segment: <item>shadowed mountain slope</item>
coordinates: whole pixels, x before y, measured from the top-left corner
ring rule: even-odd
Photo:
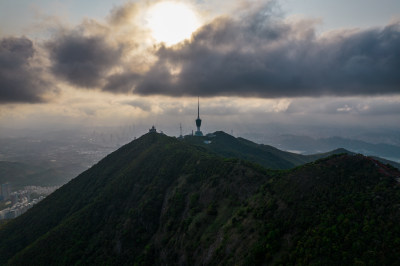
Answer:
[[[262,144],[257,144],[246,139],[242,138],[236,138],[233,136],[221,131],[216,131],[212,137],[205,137],[185,136],[183,141],[192,144],[200,146],[218,155],[226,157],[238,158],[254,162],[271,169],[288,169],[335,154],[346,153],[352,153],[344,149],[337,149],[327,153],[311,155],[304,155],[283,151],[271,146]]]
[[[55,192],[23,215],[0,227],[0,264],[19,265],[63,265],[80,264],[103,265],[160,265],[171,264],[192,265],[216,264],[220,265],[295,264],[320,264],[325,265],[363,263],[379,265],[398,263],[397,252],[400,248],[400,200],[399,171],[370,158],[359,155],[336,155],[285,171],[266,170],[257,164],[237,159],[226,159],[213,155],[205,148],[155,133],[149,133],[114,152]]]

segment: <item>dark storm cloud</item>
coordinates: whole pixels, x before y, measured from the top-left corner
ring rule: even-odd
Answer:
[[[73,85],[86,88],[96,88],[102,85],[105,77],[108,71],[119,62],[121,54],[121,50],[108,44],[105,36],[84,36],[83,34],[73,31],[66,34],[58,37],[48,42],[46,46],[50,54],[52,65],[51,69],[52,73]]]
[[[107,91],[115,93],[125,93],[132,92],[133,89],[140,77],[140,75],[135,73],[131,73],[127,73],[115,74],[108,77],[106,85],[102,88],[104,90],[102,91]]]
[[[250,12],[238,19],[226,17],[217,19],[195,33],[192,40],[175,47],[162,47],[157,51],[158,61],[136,86],[135,93],[147,95],[160,94],[177,96],[188,95],[212,96],[225,95],[268,97],[337,96],[394,94],[400,93],[400,22],[382,28],[337,32],[316,38],[313,22],[303,21],[289,23],[270,12],[270,6],[255,12]]]
[[[44,100],[43,96],[49,88],[50,89],[51,85],[43,76],[43,69],[39,67],[33,67],[31,61],[35,53],[35,49],[32,41],[25,37],[17,38],[9,37],[11,38],[6,38],[0,39],[0,103],[24,103],[33,103],[45,101]]]

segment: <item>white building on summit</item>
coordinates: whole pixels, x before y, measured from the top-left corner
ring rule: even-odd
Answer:
[[[201,130],[200,129],[202,120],[200,119],[199,114],[199,97],[198,100],[198,117],[195,121],[196,123],[197,131],[195,132],[195,136],[203,136],[203,134]]]

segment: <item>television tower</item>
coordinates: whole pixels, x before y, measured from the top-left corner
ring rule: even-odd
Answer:
[[[195,136],[203,136],[203,134],[200,129],[202,120],[200,119],[199,112],[199,96],[198,98],[198,117],[195,121],[196,123],[197,131],[195,132]]]

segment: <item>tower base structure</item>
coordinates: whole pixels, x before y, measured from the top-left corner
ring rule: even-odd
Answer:
[[[202,131],[198,130],[196,131],[195,132],[195,136],[203,136],[203,135]]]

